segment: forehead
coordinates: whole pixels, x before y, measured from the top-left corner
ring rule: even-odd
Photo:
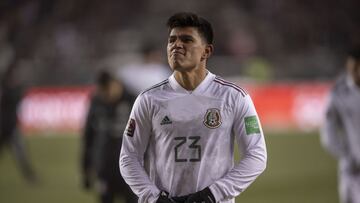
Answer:
[[[200,33],[199,33],[197,28],[193,27],[176,27],[172,29],[171,30],[169,34],[169,37],[176,36],[185,36],[183,35],[191,36],[195,38],[201,38]]]

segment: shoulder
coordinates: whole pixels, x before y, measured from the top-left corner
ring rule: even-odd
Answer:
[[[144,95],[145,96],[149,95],[156,94],[169,84],[169,80],[167,79],[166,79],[161,82],[156,84],[140,93],[140,96]]]
[[[163,89],[166,88],[169,82],[167,79],[145,90],[138,95],[133,105],[133,110],[131,111],[136,112],[142,114],[147,115],[152,112],[152,110],[156,105],[156,98],[160,97],[163,93]]]
[[[138,95],[135,102],[136,105],[144,105],[148,104],[156,98],[157,98],[164,94],[164,89],[168,88],[169,80],[167,79],[145,90]]]
[[[219,76],[216,76],[213,81],[221,90],[222,91],[227,92],[231,92],[233,94],[240,94],[242,97],[246,97],[248,94],[246,90],[242,87],[232,82],[228,81],[224,79]]]
[[[347,79],[345,74],[344,74],[340,76],[336,81],[331,90],[331,95],[335,96],[344,95],[349,93],[349,86],[347,84],[346,78]]]

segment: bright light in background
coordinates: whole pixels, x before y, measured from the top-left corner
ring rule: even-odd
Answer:
[[[293,108],[292,113],[293,111],[293,116],[296,122],[299,129],[303,131],[308,132],[318,128],[321,126],[324,114],[325,108],[325,103],[327,94],[327,87],[319,86],[309,87],[305,89],[299,91],[299,93],[295,95],[294,100]]]
[[[23,131],[26,133],[43,133],[48,132],[65,133],[63,132],[72,133],[78,133],[82,128],[89,104],[89,94],[92,89],[88,87],[82,88],[70,87],[68,88],[47,88],[31,89],[23,100],[21,105],[21,109],[19,115]]]

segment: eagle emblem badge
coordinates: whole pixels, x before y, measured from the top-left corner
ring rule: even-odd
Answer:
[[[204,122],[203,122],[205,126],[211,129],[213,129],[218,128],[221,124],[221,117],[220,110],[216,108],[211,108],[209,109],[208,109],[204,117]]]

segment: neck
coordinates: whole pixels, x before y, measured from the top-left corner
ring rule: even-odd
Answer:
[[[197,69],[187,72],[183,72],[175,71],[174,74],[176,81],[185,89],[189,91],[193,91],[205,78],[208,72],[206,68],[199,68],[201,69]]]

